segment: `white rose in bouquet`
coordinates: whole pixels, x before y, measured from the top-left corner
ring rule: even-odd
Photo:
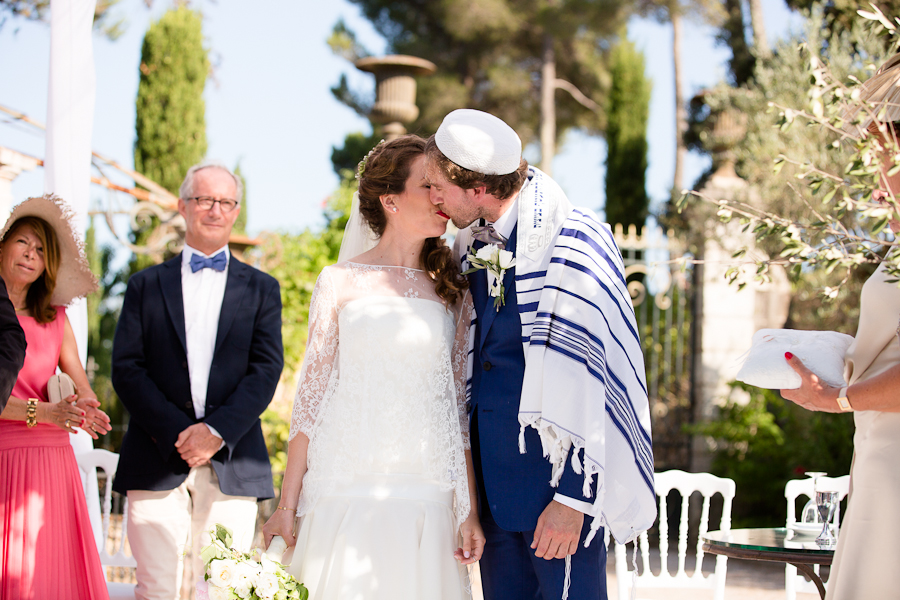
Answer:
[[[235,576],[237,564],[234,560],[228,559],[213,560],[209,566],[208,571],[209,577],[208,581],[213,587],[226,588],[231,586]]]
[[[236,594],[241,598],[245,599],[249,598],[252,591],[256,584],[259,573],[259,567],[254,567],[252,562],[239,562],[235,570],[235,576],[232,585]]]
[[[263,600],[272,600],[279,589],[279,582],[277,576],[273,573],[262,573],[258,578],[255,590],[256,595]]]
[[[236,597],[233,592],[228,588],[213,586],[209,586],[207,589],[207,595],[209,600],[232,600]]]

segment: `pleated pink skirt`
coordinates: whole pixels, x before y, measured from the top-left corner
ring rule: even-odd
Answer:
[[[0,600],[89,599],[108,600],[106,584],[88,514],[81,481],[68,435],[56,426],[40,424],[30,429],[22,422],[0,420]]]

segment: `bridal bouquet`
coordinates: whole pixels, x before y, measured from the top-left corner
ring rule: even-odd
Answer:
[[[217,523],[215,529],[210,531],[212,542],[201,550],[201,557],[206,568],[205,581],[197,585],[197,600],[307,600],[309,594],[307,589],[285,570],[283,565],[268,558],[258,550],[249,553],[245,553],[232,549],[232,531]]]
[[[466,258],[472,267],[462,273],[464,276],[480,269],[485,269],[493,276],[493,280],[489,279],[490,288],[489,293],[494,299],[494,307],[498,312],[500,307],[505,304],[505,290],[503,284],[503,277],[506,271],[517,264],[512,252],[501,249],[498,244],[487,244],[472,254],[470,250]]]

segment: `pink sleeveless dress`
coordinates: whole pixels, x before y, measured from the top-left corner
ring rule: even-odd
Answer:
[[[82,484],[68,434],[54,424],[41,424],[29,429],[24,421],[0,420],[0,599],[34,600],[55,599],[108,599],[106,584],[87,510]],[[11,395],[21,399],[35,398],[47,403],[47,380],[56,372],[64,333],[65,309],[58,306],[55,321],[42,325],[27,315],[18,317],[28,343],[24,365]]]

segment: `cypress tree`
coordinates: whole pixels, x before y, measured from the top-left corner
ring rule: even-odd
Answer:
[[[239,208],[239,214],[235,222],[233,229],[234,232],[241,235],[246,235],[247,219],[248,214],[247,197],[247,183],[240,166],[240,160],[233,170],[236,177],[238,177],[241,181],[243,190],[242,197],[237,199],[240,203]]]
[[[201,15],[182,4],[168,11],[148,28],[142,47],[139,88],[136,103],[136,138],[134,154],[135,169],[176,195],[188,169],[203,159],[207,149],[204,90],[209,71],[207,51],[203,46]],[[148,255],[135,255],[130,264],[131,273],[154,264],[154,259]],[[132,233],[135,245],[143,245],[158,222],[154,219],[150,225]]]
[[[135,169],[176,194],[188,168],[203,159],[207,149],[204,90],[209,71],[209,61],[203,43],[201,14],[181,5],[166,12],[159,20],[151,25],[144,37],[140,68],[141,73],[136,104],[136,138],[134,158]]]
[[[641,230],[647,216],[649,200],[646,192],[645,181],[647,165],[647,145],[646,135],[651,85],[644,73],[644,56],[623,34],[611,53],[611,76],[612,84],[607,102],[607,149],[605,189],[606,193],[605,219],[611,224],[621,223],[626,228],[633,223]]]

